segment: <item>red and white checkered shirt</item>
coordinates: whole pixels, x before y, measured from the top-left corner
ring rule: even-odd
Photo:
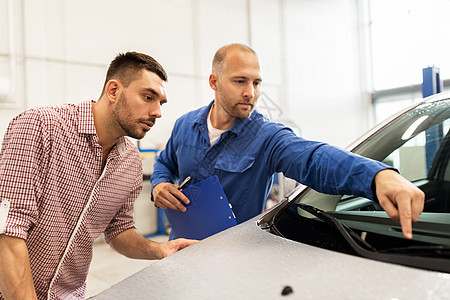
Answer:
[[[68,104],[60,106],[30,109],[12,120],[5,135],[0,156],[0,233],[25,239],[28,249],[35,288],[39,299],[81,299],[85,297],[86,286],[85,282],[92,257],[92,248],[94,240],[103,232],[107,243],[117,235],[135,226],[133,216],[133,205],[142,188],[142,163],[136,146],[125,137],[112,148],[103,172],[101,171],[102,149],[98,142],[92,110],[92,101],[86,101],[78,105]]]

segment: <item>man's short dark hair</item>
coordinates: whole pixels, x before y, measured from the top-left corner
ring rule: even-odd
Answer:
[[[107,83],[112,79],[118,79],[126,88],[133,81],[140,77],[142,69],[144,69],[154,73],[158,76],[164,81],[168,80],[167,74],[163,67],[152,57],[148,55],[142,53],[134,52],[127,52],[123,54],[119,53],[111,63],[108,69],[102,93],[103,94]]]

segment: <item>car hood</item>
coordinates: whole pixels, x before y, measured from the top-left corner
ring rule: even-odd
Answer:
[[[299,299],[441,299],[450,297],[450,274],[421,270],[367,259],[322,249],[282,238],[262,230],[256,224],[258,217],[212,236],[178,252],[156,263],[133,275],[93,298],[97,300],[104,299]],[[282,291],[287,286],[291,287],[293,292],[283,297]]]

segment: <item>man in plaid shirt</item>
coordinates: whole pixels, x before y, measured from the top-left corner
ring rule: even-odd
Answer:
[[[0,294],[7,299],[83,299],[86,291],[86,279],[92,256],[93,241],[103,232],[106,241],[118,252],[128,257],[142,259],[160,259],[196,242],[191,240],[180,239],[164,243],[157,243],[146,239],[136,231],[133,216],[133,203],[142,190],[142,165],[137,147],[125,136],[142,139],[161,116],[160,106],[167,101],[165,85],[168,76],[161,65],[151,57],[141,53],[129,52],[119,55],[111,62],[101,96],[98,101],[86,101],[77,105],[69,104],[59,106],[34,108],[24,112],[11,121],[3,141],[0,157]]]

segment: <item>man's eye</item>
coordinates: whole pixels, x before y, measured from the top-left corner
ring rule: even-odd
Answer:
[[[145,99],[148,101],[152,101],[153,100],[152,97],[148,96],[145,96]]]

